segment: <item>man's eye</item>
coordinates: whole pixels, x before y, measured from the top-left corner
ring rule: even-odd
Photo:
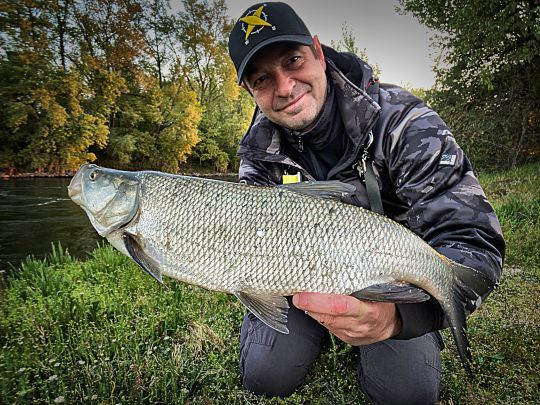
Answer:
[[[299,56],[292,56],[288,61],[288,65],[293,67],[299,64],[301,60],[301,57]]]
[[[265,82],[267,80],[267,76],[265,75],[258,77],[253,83],[253,88],[257,88],[262,86]]]

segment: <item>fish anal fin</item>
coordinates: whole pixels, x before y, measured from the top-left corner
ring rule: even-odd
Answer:
[[[296,183],[292,183],[280,185],[278,187],[297,193],[322,198],[337,199],[337,200],[346,195],[354,193],[357,188],[353,185],[334,180],[328,181],[315,181]]]
[[[289,331],[286,325],[289,306],[287,300],[282,296],[276,296],[258,295],[237,291],[234,294],[248,309],[251,312],[265,324],[281,333],[288,334]]]
[[[123,237],[125,247],[128,252],[133,260],[147,273],[157,281],[164,286],[165,286],[162,279],[160,267],[159,263],[144,251],[142,244],[137,237],[131,234],[125,233],[121,236]]]
[[[391,282],[392,283],[375,284],[356,292],[355,292],[350,295],[361,300],[383,302],[406,303],[416,303],[426,301],[430,299],[430,296],[423,290],[409,283]]]

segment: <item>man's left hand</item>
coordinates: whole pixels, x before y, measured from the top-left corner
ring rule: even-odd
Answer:
[[[299,309],[303,310],[325,327],[338,338],[345,342],[355,346],[367,345],[387,339],[398,334],[401,329],[401,321],[394,303],[371,302],[359,300],[353,296],[302,292],[293,296],[293,304]]]

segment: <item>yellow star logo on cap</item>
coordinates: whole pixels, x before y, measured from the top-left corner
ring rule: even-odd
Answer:
[[[262,27],[267,26],[272,27],[272,24],[269,23],[261,18],[261,15],[264,5],[261,5],[252,15],[248,15],[244,17],[240,18],[240,20],[248,25],[245,38],[247,42],[249,36],[252,32],[254,28],[259,26]]]

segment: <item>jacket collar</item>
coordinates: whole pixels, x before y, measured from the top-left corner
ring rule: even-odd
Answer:
[[[361,148],[368,139],[368,135],[377,120],[380,111],[380,107],[375,101],[363,88],[367,89],[374,81],[372,77],[372,71],[370,67],[354,55],[345,53],[339,53],[329,47],[323,47],[329,72],[334,84],[338,105],[345,128],[351,142],[351,147],[348,154],[353,156],[346,156],[336,167],[336,172],[348,163],[348,160],[355,159]],[[260,110],[256,107],[252,122],[246,134],[240,142],[237,155],[243,158],[286,164],[303,171],[299,165],[282,152],[282,137],[276,125],[269,121]],[[353,70],[344,73],[335,64],[348,67]]]

